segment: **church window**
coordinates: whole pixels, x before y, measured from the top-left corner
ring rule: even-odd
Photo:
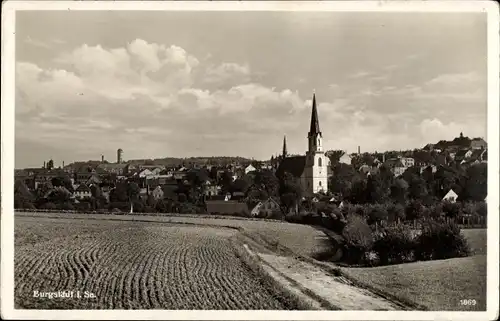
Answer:
[[[319,182],[319,186],[322,186],[322,184],[320,180]]]
[[[322,158],[320,158],[322,157],[318,158],[318,166],[321,167],[322,165]]]

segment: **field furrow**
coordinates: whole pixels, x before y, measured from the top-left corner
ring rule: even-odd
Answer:
[[[79,236],[75,228],[65,231],[64,225],[74,223],[69,220],[44,218],[32,223],[27,217],[16,223],[16,234],[22,236],[15,249],[15,300],[17,308],[50,308],[63,309],[67,308],[94,309],[283,309],[285,305],[274,297],[271,290],[265,287],[258,281],[259,277],[248,270],[234,253],[230,240],[238,231],[211,227],[131,222],[123,222],[106,225],[106,221],[85,225],[85,220],[78,221],[79,226],[86,232]],[[47,291],[59,291],[70,290],[95,293],[96,298],[80,298],[51,300],[44,298],[33,298],[32,290]],[[61,235],[57,237],[43,233],[54,232],[54,228]],[[23,235],[24,230],[37,235]],[[55,228],[50,226],[56,220]]]

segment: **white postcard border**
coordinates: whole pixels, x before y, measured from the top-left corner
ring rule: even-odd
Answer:
[[[154,319],[243,320],[247,319],[260,320],[288,320],[292,319],[311,320],[438,320],[442,319],[491,320],[498,318],[499,300],[499,218],[498,214],[499,204],[499,111],[499,25],[498,4],[493,1],[373,1],[297,2],[253,1],[225,2],[191,1],[187,2],[177,1],[170,2],[140,1],[7,1],[3,3],[2,18],[2,51],[1,142],[1,194],[1,310],[2,317],[8,319],[117,319]],[[14,310],[14,272],[13,268],[14,238],[13,210],[14,162],[14,126],[15,115],[14,108],[15,86],[15,14],[16,10],[141,10],[218,11],[310,11],[418,12],[486,12],[488,16],[488,118],[487,138],[490,148],[488,158],[488,185],[487,282],[487,312],[449,312],[391,311],[387,312],[371,311],[214,311],[180,310]]]

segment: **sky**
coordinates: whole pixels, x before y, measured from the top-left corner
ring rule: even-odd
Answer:
[[[486,137],[487,97],[486,86],[487,78],[486,15],[481,13],[257,12],[79,11],[29,11],[16,13],[16,39],[15,168],[40,166],[51,157],[57,166],[80,160],[99,160],[102,154],[110,162],[116,162],[116,150],[122,147],[125,159],[203,156],[240,156],[264,160],[280,152],[285,134],[289,153],[302,154],[306,152],[313,90],[316,94],[320,127],[326,149],[342,149],[349,153],[356,152],[359,145],[362,152],[414,149],[444,139],[452,139],[462,132],[469,137]]]

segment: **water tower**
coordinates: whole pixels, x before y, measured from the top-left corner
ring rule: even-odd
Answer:
[[[117,163],[120,164],[123,162],[123,151],[121,148],[117,150]]]

